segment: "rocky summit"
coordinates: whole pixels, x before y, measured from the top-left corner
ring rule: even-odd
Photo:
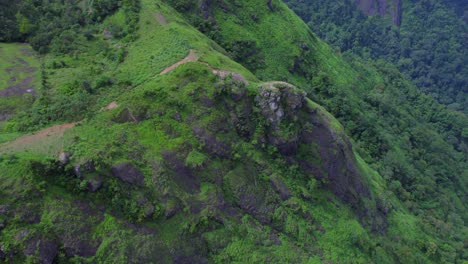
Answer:
[[[450,96],[462,93],[460,80],[466,80],[462,63],[454,67],[457,82],[444,82],[445,74],[421,86],[422,71],[411,71],[409,64],[443,67],[419,50],[401,49],[401,54],[412,54],[397,63],[389,57],[368,56],[366,52],[377,52],[379,45],[360,53],[364,38],[349,43],[341,23],[334,26],[322,17],[319,36],[313,31],[319,14],[330,6],[332,15],[344,19],[357,15],[349,24],[380,28],[379,19],[391,19],[390,30],[407,30],[405,1],[330,1],[319,7],[311,1],[249,0],[102,0],[96,1],[4,0],[0,5],[0,263],[464,263],[468,261],[466,211],[468,120],[460,99]],[[441,88],[440,83],[454,84],[451,91],[439,96],[426,86]],[[357,49],[347,51],[338,49],[336,36]],[[454,37],[448,53],[455,54],[460,50]],[[425,8],[438,5],[432,1],[413,1]],[[437,48],[434,54],[446,54]],[[359,32],[351,26],[348,32]]]

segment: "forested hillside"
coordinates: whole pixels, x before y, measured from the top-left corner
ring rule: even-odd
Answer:
[[[282,1],[178,0],[65,1],[53,0],[0,1],[0,40],[0,55],[0,130],[0,262],[11,263],[401,263],[463,263],[468,261],[466,196],[467,192],[468,118],[455,105],[447,107],[425,94],[388,62],[369,60],[338,52],[323,41]]]
[[[364,58],[381,59],[395,66],[423,91],[429,94],[441,103],[447,105],[452,109],[467,112],[468,98],[468,74],[467,33],[466,14],[468,9],[466,1],[384,1],[389,7],[384,13],[372,12],[372,7],[382,1],[358,1],[370,3],[358,5],[356,1],[348,0],[334,0],[330,1],[314,0],[299,1],[293,0],[284,1],[307,23],[309,27],[328,43],[341,52],[348,52]],[[397,2],[401,5],[401,25],[395,22],[395,11],[390,7]]]

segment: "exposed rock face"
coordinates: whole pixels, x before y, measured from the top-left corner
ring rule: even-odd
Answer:
[[[26,256],[34,256],[36,253],[38,258],[39,263],[42,263],[46,264],[53,263],[58,253],[58,243],[55,241],[50,239],[44,238],[40,238],[42,239],[35,239],[29,242],[29,243],[26,248],[23,252]]]
[[[381,223],[373,229],[381,231],[385,226],[384,215],[376,212],[369,212],[364,203],[365,199],[372,199],[369,188],[360,174],[351,144],[345,135],[332,125],[333,121],[324,111],[306,106],[306,94],[302,91],[289,84],[281,82],[271,82],[261,86],[258,94],[255,98],[255,102],[264,118],[268,121],[265,138],[267,144],[275,146],[281,154],[293,162],[297,162],[304,171],[314,177],[324,182],[326,186],[339,198],[353,207],[361,217],[370,217],[372,223]],[[284,182],[277,178],[271,180],[272,186],[284,201],[291,195]],[[299,155],[299,149],[308,151],[305,155]],[[290,131],[285,131],[285,127],[292,127]]]
[[[90,160],[89,160],[82,164],[76,165],[75,165],[73,169],[73,172],[76,177],[82,180],[87,173],[92,173],[96,171],[94,161]]]
[[[112,175],[116,177],[122,181],[133,185],[143,186],[144,184],[144,175],[135,167],[130,163],[129,162],[125,162],[123,163],[117,164],[112,167],[111,170]]]
[[[92,207],[87,203],[82,201],[74,201],[69,204],[65,204],[69,208],[66,208],[68,215],[62,215],[53,219],[52,222],[61,232],[59,236],[59,240],[64,250],[67,257],[79,256],[86,257],[94,256],[102,241],[102,239],[93,237],[91,223],[102,221],[103,219],[103,213]],[[75,220],[75,223],[70,223],[71,218]]]
[[[260,89],[260,93],[256,98],[256,102],[261,110],[261,114],[268,120],[271,126],[267,136],[268,142],[277,147],[280,153],[299,161],[304,170],[319,179],[326,179],[328,187],[341,199],[357,208],[362,204],[362,198],[370,198],[370,191],[365,185],[356,167],[356,162],[351,145],[344,135],[338,135],[331,126],[331,120],[327,120],[326,116],[319,112],[305,107],[306,94],[302,91],[287,83],[273,82],[265,85]],[[303,117],[312,129],[301,129],[302,132],[292,132],[285,136],[280,127],[281,122],[287,122],[298,125],[293,119],[298,115],[300,110],[306,111],[307,115]],[[301,160],[296,156],[298,149],[302,144],[311,149],[312,144],[319,145],[318,154],[322,163],[313,163],[308,160]],[[274,182],[275,190],[281,194],[282,199],[287,198],[287,193],[284,189],[284,183]]]
[[[264,224],[270,224],[273,218],[273,214],[281,200],[278,194],[267,184],[262,184],[258,179],[252,164],[246,164],[246,168],[231,171],[223,176],[223,189],[227,197],[231,197],[232,205],[242,211],[251,215],[261,223]],[[217,207],[222,206],[223,210],[230,211],[234,214],[236,214],[236,210],[231,210],[227,204],[221,199],[219,204]]]
[[[95,192],[101,188],[103,184],[103,181],[101,177],[97,177],[93,179],[90,179],[87,184],[88,191],[91,192]]]
[[[281,107],[280,109],[281,94],[278,88],[271,86],[261,89],[260,94],[256,97],[256,101],[260,107],[263,115],[267,117],[267,120],[271,123],[273,127],[277,127],[281,121],[284,115],[284,111]]]
[[[310,144],[314,143],[319,145],[318,153],[320,154],[321,164],[313,164],[308,161],[301,161],[301,166],[306,170],[320,179],[327,179],[329,187],[335,194],[346,202],[356,207],[360,204],[360,200],[370,197],[370,192],[363,182],[356,167],[356,162],[350,142],[342,136],[336,134],[335,132],[317,112],[312,112],[310,116],[313,126],[313,130],[304,131],[301,136],[303,144]]]
[[[230,156],[230,151],[231,147],[225,142],[221,141],[212,133],[203,128],[199,127],[195,127],[192,129],[197,138],[204,143],[204,150],[208,152],[211,155],[217,157],[225,158],[229,158]]]
[[[22,208],[17,210],[19,211],[17,213],[16,211],[15,217],[16,217],[21,221],[25,223],[31,224],[35,224],[40,222],[41,218],[41,216],[31,208]]]
[[[325,116],[320,114],[317,110],[305,109],[305,93],[286,83],[273,82],[265,85],[261,88],[259,94],[256,98],[256,102],[261,110],[261,114],[269,121],[270,125],[267,136],[267,141],[278,148],[279,152],[284,155],[292,158],[297,159],[296,155],[300,145],[307,145],[318,144],[319,148],[318,153],[321,159],[321,164],[313,164],[309,161],[298,159],[305,171],[310,173],[320,179],[327,179],[330,187],[337,196],[348,202],[359,200],[361,196],[366,197],[370,196],[369,190],[365,187],[355,166],[355,160],[351,145],[344,135],[337,135],[333,128],[330,127],[330,120],[326,120]],[[312,129],[301,129],[302,132],[294,132],[284,135],[281,131],[280,125],[282,121],[289,122],[296,116],[301,109],[308,112],[305,122],[311,124]],[[275,188],[278,191],[280,183],[276,181]]]
[[[290,133],[286,137],[281,131],[280,126],[282,121],[290,123],[294,120],[300,109],[302,109],[305,103],[306,93],[287,83],[281,82],[272,82],[264,84],[261,88],[259,95],[257,95],[255,99],[256,103],[261,110],[261,114],[266,118],[270,126],[268,130],[267,139],[268,143],[277,147],[280,153],[286,156],[291,156],[295,154],[299,145],[300,138],[298,133]]]
[[[278,177],[272,177],[270,180],[270,182],[275,191],[279,194],[282,200],[288,200],[292,195],[291,191],[289,189],[283,181]]]
[[[114,122],[119,123],[126,123],[131,122],[136,123],[140,122],[137,119],[130,110],[130,109],[126,107],[113,119]]]
[[[103,37],[107,40],[111,39],[112,37],[113,39],[113,36],[111,32],[109,30],[105,29],[102,34],[103,34]]]
[[[163,153],[164,160],[168,168],[173,172],[173,176],[175,181],[181,188],[190,193],[198,192],[200,188],[200,184],[199,180],[185,164],[184,161],[179,158],[175,152],[170,152],[168,151]]]
[[[64,243],[65,254],[70,257],[76,256],[89,257],[94,256],[101,242],[100,240],[89,241],[87,240],[77,240],[71,239],[69,240],[65,240]]]
[[[59,163],[62,167],[63,166],[67,165],[71,156],[71,153],[67,152],[61,152],[59,155]]]
[[[73,169],[73,172],[76,177],[80,179],[84,178],[83,177],[81,170],[81,165],[75,165]]]
[[[304,105],[306,93],[285,82],[270,82],[263,85],[260,89],[259,95],[256,96],[255,101],[261,110],[263,117],[264,115],[274,129],[278,128],[284,117],[293,117]]]

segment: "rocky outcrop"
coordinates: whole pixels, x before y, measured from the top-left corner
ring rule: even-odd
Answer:
[[[289,84],[280,82],[271,82],[262,86],[256,98],[256,102],[261,110],[261,114],[267,119],[270,125],[267,136],[267,141],[278,148],[279,153],[297,160],[305,171],[318,178],[328,182],[328,187],[341,199],[356,206],[362,198],[370,198],[370,192],[363,182],[362,178],[356,167],[356,160],[350,143],[345,136],[340,134],[331,125],[332,120],[328,120],[327,116],[318,109],[306,108],[306,94],[302,91]],[[306,155],[307,159],[298,158],[296,154],[302,144],[311,149],[313,144],[319,145],[317,152]],[[291,131],[282,131],[281,122],[289,122],[288,127],[296,126],[300,128],[308,126],[312,129],[298,129]],[[293,122],[300,110],[307,112],[303,120]],[[321,162],[310,162],[313,155],[317,155]],[[280,189],[277,182],[274,189]]]
[[[165,165],[169,168],[172,173],[173,178],[176,184],[180,186],[184,190],[189,193],[193,193],[198,192],[200,188],[200,184],[199,179],[195,176],[190,168],[186,166],[183,160],[178,157],[177,153],[168,151],[162,153],[165,163]]]
[[[88,180],[87,184],[87,188],[89,192],[95,192],[99,190],[102,187],[103,183],[103,179],[100,177],[96,177],[96,178]]]
[[[120,180],[126,183],[139,186],[143,186],[144,184],[144,175],[132,164],[128,162],[124,162],[114,165],[111,169],[111,171],[112,175],[116,177]]]
[[[273,176],[272,178],[271,176],[270,182],[273,188],[280,196],[282,200],[288,200],[291,196],[292,198],[292,194],[291,192],[284,182],[283,182],[281,178]]]
[[[192,130],[195,135],[203,144],[203,146],[204,150],[214,157],[229,158],[231,154],[230,155],[230,150],[231,148],[228,143],[222,141],[217,138],[215,134],[201,127],[195,126]]]
[[[238,207],[244,212],[250,214],[262,224],[270,224],[272,220],[272,215],[279,203],[280,199],[275,200],[267,199],[266,196],[275,197],[275,195],[271,195],[274,191],[266,185],[261,184],[255,179],[254,170],[250,168],[244,170],[232,171],[223,177],[223,189],[227,196],[231,197],[234,206]]]
[[[138,123],[139,121],[133,114],[128,107],[126,107],[115,117],[114,117],[113,121],[117,123],[130,123],[128,122]]]
[[[66,256],[71,257],[75,256],[90,257],[95,255],[99,246],[101,242],[101,240],[84,240],[66,239],[64,242],[64,248]]]
[[[269,128],[268,128],[265,140],[270,144],[276,146],[280,153],[286,156],[291,156],[296,154],[299,144],[300,139],[298,133],[285,132],[281,127],[282,122],[288,123],[285,125],[295,127],[297,126],[292,121],[297,118],[297,116],[305,103],[306,93],[285,82],[269,82],[261,86],[259,93],[254,100],[260,109],[263,116],[267,121]]]
[[[35,239],[31,240],[26,247],[23,252],[25,256],[37,256],[38,262],[44,264],[53,263],[58,254],[59,244],[54,240],[43,237],[44,238]]]
[[[71,153],[67,152],[62,152],[59,154],[58,161],[59,159],[59,164],[62,166],[64,166],[68,164],[69,162],[70,156],[71,158]]]
[[[325,180],[327,186],[339,197],[344,201],[351,204],[356,208],[360,206],[363,198],[370,198],[370,192],[368,188],[365,184],[357,168],[357,162],[353,152],[351,144],[344,135],[340,135],[331,127],[329,122],[324,116],[320,114],[318,109],[309,109],[310,117],[309,121],[313,124],[313,129],[303,131],[301,135],[301,144],[305,144],[309,145],[314,144],[318,145],[317,153],[320,157],[320,162],[312,162],[308,160],[300,160],[301,167],[321,180]]]
[[[90,160],[87,161],[81,164],[75,165],[73,168],[73,173],[77,178],[82,179],[84,178],[86,174],[88,174],[92,173],[96,171],[94,161]]]
[[[303,107],[305,100],[306,93],[285,82],[267,82],[269,83],[262,84],[260,88],[259,93],[255,98],[255,102],[259,107],[263,116],[266,117],[271,126],[275,129],[278,129],[280,124],[283,119],[293,117],[297,112],[297,111]]]
[[[96,223],[104,220],[102,211],[101,211],[84,201],[75,200],[68,204],[63,204],[66,206],[61,216],[55,216],[52,220],[52,222],[60,231],[58,239],[61,243],[67,257],[72,257],[76,256],[87,257],[94,256],[102,241],[101,238],[93,236],[91,223]],[[77,222],[70,223],[70,219],[73,219]]]
[[[373,229],[378,230],[383,230],[385,226],[384,215],[379,213],[376,208],[366,208],[366,200],[373,199],[369,187],[358,168],[357,161],[350,142],[336,121],[321,108],[307,103],[306,94],[302,91],[287,83],[281,82],[270,82],[260,86],[259,92],[255,98],[255,102],[261,114],[267,121],[265,140],[267,144],[275,146],[279,152],[291,162],[299,164],[303,171],[319,180],[341,200],[351,205],[362,218],[375,218],[369,222],[376,223],[383,223]],[[284,183],[278,178],[272,178],[271,183],[273,188],[280,196],[284,200],[288,199],[291,194]]]

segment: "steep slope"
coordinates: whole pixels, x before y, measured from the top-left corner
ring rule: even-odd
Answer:
[[[94,35],[88,40],[78,39],[80,47],[72,53],[52,51],[43,57],[45,84],[32,108],[8,120],[10,129],[27,130],[63,122],[80,121],[63,133],[63,151],[57,158],[40,148],[0,156],[0,259],[7,262],[41,261],[46,262],[224,263],[228,262],[319,263],[323,262],[384,263],[439,262],[446,252],[457,252],[445,258],[460,259],[460,250],[451,243],[439,250],[437,245],[449,241],[434,235],[394,195],[383,178],[366,164],[356,151],[369,156],[365,138],[354,137],[360,144],[358,148],[348,138],[344,129],[335,118],[309,98],[316,98],[335,111],[350,131],[348,119],[375,112],[364,99],[368,87],[384,79],[372,70],[347,64],[311,33],[299,19],[280,2],[250,1],[246,3],[200,1],[200,10],[189,10],[196,5],[188,1],[166,1],[182,12],[178,12],[162,1],[142,0],[137,31],[119,37],[108,29],[123,26],[130,7],[115,10],[101,22],[72,28],[81,34],[90,28]],[[204,34],[212,33],[212,40],[190,26],[198,17],[206,19]],[[343,109],[356,106],[356,114],[341,113],[332,106],[338,101]],[[260,25],[236,25],[249,16]],[[357,78],[362,71],[367,69],[371,76]],[[254,74],[228,57],[237,58]],[[423,127],[429,129],[440,139],[435,130],[421,121]],[[412,122],[414,118],[403,111],[398,111]],[[400,151],[400,141],[396,140],[395,149]],[[391,140],[395,139],[396,132],[392,129]],[[306,89],[308,94],[290,83]],[[343,89],[354,84],[354,89]],[[341,101],[346,96],[351,102]]]
[[[468,74],[466,50],[466,36],[467,26],[466,21],[462,17],[468,7],[466,3],[455,1],[374,1],[365,0],[359,1],[347,0],[343,1],[339,0],[329,1],[311,0],[305,1],[287,0],[286,3],[306,21],[310,28],[328,43],[341,51],[360,56],[364,58],[381,59],[396,66],[408,78],[423,91],[436,99],[440,103],[447,105],[452,109],[467,112],[467,78]],[[394,26],[396,17],[391,10],[380,9],[380,16],[375,16],[380,7],[391,6],[391,2],[395,7],[402,3],[401,17],[402,23]]]
[[[193,24],[217,41],[234,57],[249,55],[241,63],[253,70],[260,78],[283,80],[296,85],[308,92],[308,96],[321,103],[343,123],[345,128],[359,146],[358,152],[382,174],[390,187],[421,220],[427,232],[436,237],[434,243],[439,244],[438,255],[434,258],[440,261],[453,262],[462,257],[465,251],[460,233],[467,233],[465,223],[467,216],[463,198],[466,194],[467,141],[466,134],[467,115],[449,110],[420,92],[393,68],[381,63],[365,63],[357,59],[352,59],[347,63],[304,27],[304,23],[296,17],[279,1],[264,2],[252,1],[241,3],[213,1],[209,6],[200,3],[199,8],[179,9],[188,15]],[[197,17],[206,16],[206,22],[200,23]],[[449,228],[440,229],[440,223]],[[443,247],[450,243],[450,249]]]
[[[31,47],[25,44],[21,45],[15,44],[2,44],[0,46],[0,56],[1,60],[0,69],[0,130],[3,130],[7,124],[4,122],[16,113],[31,106],[34,100],[33,97],[37,92],[33,87],[37,87],[40,80],[39,68],[40,64]],[[0,137],[0,144],[19,135],[16,131],[11,133],[3,133]]]
[[[386,207],[376,201],[362,164],[354,155],[351,145],[335,119],[305,97],[305,93],[289,84],[280,82],[261,83],[253,75],[218,51],[224,50],[187,25],[179,15],[162,3],[143,1],[140,17],[139,38],[125,47],[128,53],[123,61],[108,65],[106,76],[114,76],[102,86],[94,86],[103,73],[88,68],[93,60],[103,60],[102,53],[91,48],[74,58],[56,54],[47,54],[44,71],[48,84],[40,90],[40,95],[32,110],[9,120],[11,126],[23,127],[27,124],[41,125],[43,118],[34,119],[35,111],[43,108],[55,121],[75,119],[80,124],[65,131],[61,155],[57,157],[41,148],[30,148],[23,152],[2,156],[0,173],[1,181],[1,260],[8,262],[38,261],[43,262],[93,261],[126,262],[196,262],[254,261],[299,262],[356,258],[360,263],[371,260],[366,248],[375,246],[368,231],[359,224],[357,216],[348,206],[359,212],[359,217],[375,229],[384,232]],[[80,107],[68,116],[56,112],[56,104],[65,94],[78,101],[76,94],[92,99],[87,110]],[[99,43],[119,44],[119,39],[112,38],[107,40],[94,39],[85,44],[94,48]],[[86,85],[72,85],[76,81],[89,83],[89,92]],[[191,51],[193,59],[180,61]],[[100,108],[113,101],[112,107]]]

